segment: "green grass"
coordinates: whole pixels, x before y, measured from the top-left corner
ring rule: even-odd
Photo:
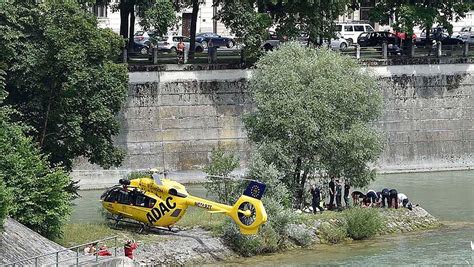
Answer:
[[[104,222],[105,223],[91,224],[87,224],[71,223],[64,226],[63,231],[64,231],[62,237],[55,240],[55,242],[65,247],[70,247],[113,236],[118,236],[117,241],[119,247],[123,245],[125,241],[131,239],[145,243],[166,239],[165,238],[154,234],[138,234],[138,227],[132,227],[127,225],[121,224],[118,229],[111,228],[110,225]],[[109,248],[114,246],[114,240],[105,242]]]
[[[176,225],[182,227],[186,227],[186,228],[190,227],[199,226],[214,233],[218,233],[221,229],[227,216],[222,214],[215,214],[217,213],[212,214],[201,208],[189,207],[186,212],[186,213]]]

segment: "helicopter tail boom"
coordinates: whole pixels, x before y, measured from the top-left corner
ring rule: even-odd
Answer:
[[[252,181],[245,190],[244,192],[233,206],[223,204],[192,196],[186,198],[188,205],[204,208],[209,210],[210,213],[223,213],[231,217],[238,226],[241,233],[244,234],[257,234],[259,226],[267,221],[267,215],[261,199],[265,190],[265,184],[254,181]]]

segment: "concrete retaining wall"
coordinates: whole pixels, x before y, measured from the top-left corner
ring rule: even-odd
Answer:
[[[241,117],[253,107],[247,91],[247,81],[251,74],[250,70],[208,70],[200,71],[130,72],[129,98],[121,114],[122,132],[115,142],[126,149],[128,154],[121,168],[106,171],[79,160],[75,166],[74,176],[82,180],[80,184],[84,187],[101,187],[115,183],[120,176],[132,170],[163,166],[170,170],[183,170],[196,169],[206,164],[213,147],[222,146],[237,153],[244,164],[248,153],[248,147]],[[413,65],[369,67],[379,79],[384,98],[384,114],[377,125],[384,134],[387,142],[378,164],[380,171],[410,171],[472,168],[474,164],[472,155],[474,134],[473,112],[474,94],[474,64],[441,64],[439,65]],[[202,178],[201,173],[193,173],[191,179],[181,178],[181,182]]]

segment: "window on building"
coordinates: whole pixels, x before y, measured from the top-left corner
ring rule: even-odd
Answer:
[[[375,0],[364,0],[360,1],[360,7],[374,7],[375,5]]]
[[[106,18],[107,16],[107,6],[103,5],[95,5],[90,9],[92,9],[91,12],[92,12],[99,18]]]
[[[364,21],[368,21],[369,19],[370,9],[361,9],[360,12],[360,20]]]

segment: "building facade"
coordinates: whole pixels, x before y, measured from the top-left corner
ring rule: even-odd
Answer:
[[[213,6],[213,0],[202,0],[200,6],[196,28],[196,33],[205,32],[214,32],[221,35],[230,35],[230,31],[220,22],[213,19],[219,8]],[[121,0],[112,0],[111,4],[107,6],[95,6],[90,8],[90,11],[94,13],[98,18],[99,26],[103,28],[111,28],[114,32],[119,33],[120,31],[120,12],[117,10],[113,10],[112,6]],[[176,15],[179,17],[178,24],[173,27],[170,31],[181,35],[190,36],[192,8],[186,8]],[[135,31],[143,30],[139,24],[139,18],[137,18],[135,22]]]
[[[218,7],[213,6],[214,0],[201,0],[196,29],[196,33],[205,32],[214,32],[220,35],[231,35],[230,30],[226,28],[224,24],[214,19],[214,17],[218,11]],[[95,6],[89,9],[98,17],[100,27],[106,28],[110,28],[115,32],[119,33],[120,29],[120,14],[118,10],[113,10],[112,6],[121,0],[112,0],[110,5],[106,6]],[[338,22],[357,22],[362,21],[366,23],[370,23],[369,15],[371,10],[375,7],[375,0],[362,0],[360,6],[359,10],[350,11],[345,15],[339,17]],[[170,31],[181,35],[190,36],[192,8],[187,8],[178,13],[179,21]],[[458,21],[453,21],[453,31],[455,32],[466,26],[474,26],[474,11],[469,11],[464,18]],[[386,25],[380,25],[376,23],[371,23],[376,31],[390,30],[391,20],[387,20]],[[136,31],[143,30],[139,24],[139,18],[137,18],[135,28]],[[422,31],[419,29],[415,29],[415,34]]]

